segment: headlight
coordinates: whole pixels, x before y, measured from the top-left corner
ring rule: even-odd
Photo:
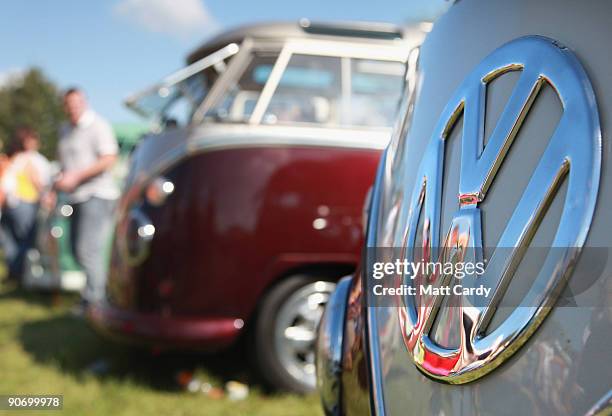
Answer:
[[[132,266],[136,266],[146,259],[149,253],[149,247],[155,234],[155,228],[145,213],[138,208],[134,208],[128,212],[126,216],[118,225],[116,233],[116,240],[121,253],[124,259]]]

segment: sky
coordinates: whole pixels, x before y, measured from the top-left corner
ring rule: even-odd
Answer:
[[[50,1],[23,0],[3,3],[0,9],[0,86],[9,78],[33,66],[40,67],[50,79],[61,88],[76,85],[85,90],[94,109],[112,122],[135,122],[139,118],[123,106],[122,100],[131,93],[149,85],[181,67],[187,54],[208,38],[224,30],[246,23],[276,20],[297,20],[304,17],[314,21],[363,20],[399,23],[435,17],[448,4],[446,0],[172,0],[56,0]]]

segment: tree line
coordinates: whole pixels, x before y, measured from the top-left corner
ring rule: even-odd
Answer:
[[[59,128],[64,119],[60,89],[50,80],[46,76],[40,68],[31,68],[22,75],[10,80],[0,87],[0,141],[3,152],[8,151],[13,133],[18,127],[25,126],[33,128],[38,132],[41,142],[41,152],[50,159],[55,159]]]

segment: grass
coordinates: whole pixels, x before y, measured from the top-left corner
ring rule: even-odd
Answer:
[[[80,415],[226,415],[231,416],[254,415],[278,416],[321,415],[319,400],[315,395],[304,397],[294,395],[266,393],[257,383],[249,371],[240,348],[215,355],[176,353],[154,354],[115,344],[99,337],[83,320],[71,316],[69,310],[76,300],[74,296],[23,292],[0,281],[0,394],[62,394],[64,398],[63,410],[51,414]],[[190,393],[181,388],[176,380],[179,371],[192,371],[199,380],[222,388],[227,380],[236,380],[250,384],[250,395],[245,401],[232,401],[226,398],[213,399],[201,393]],[[48,413],[39,411],[19,411],[20,415]]]

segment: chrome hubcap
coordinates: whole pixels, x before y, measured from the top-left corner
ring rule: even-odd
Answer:
[[[317,281],[301,288],[288,297],[281,307],[276,319],[274,335],[275,339],[275,345],[279,360],[287,372],[299,382],[313,389],[316,385],[314,343],[315,345],[317,327],[321,318],[324,308],[335,287],[335,283],[321,281]]]

